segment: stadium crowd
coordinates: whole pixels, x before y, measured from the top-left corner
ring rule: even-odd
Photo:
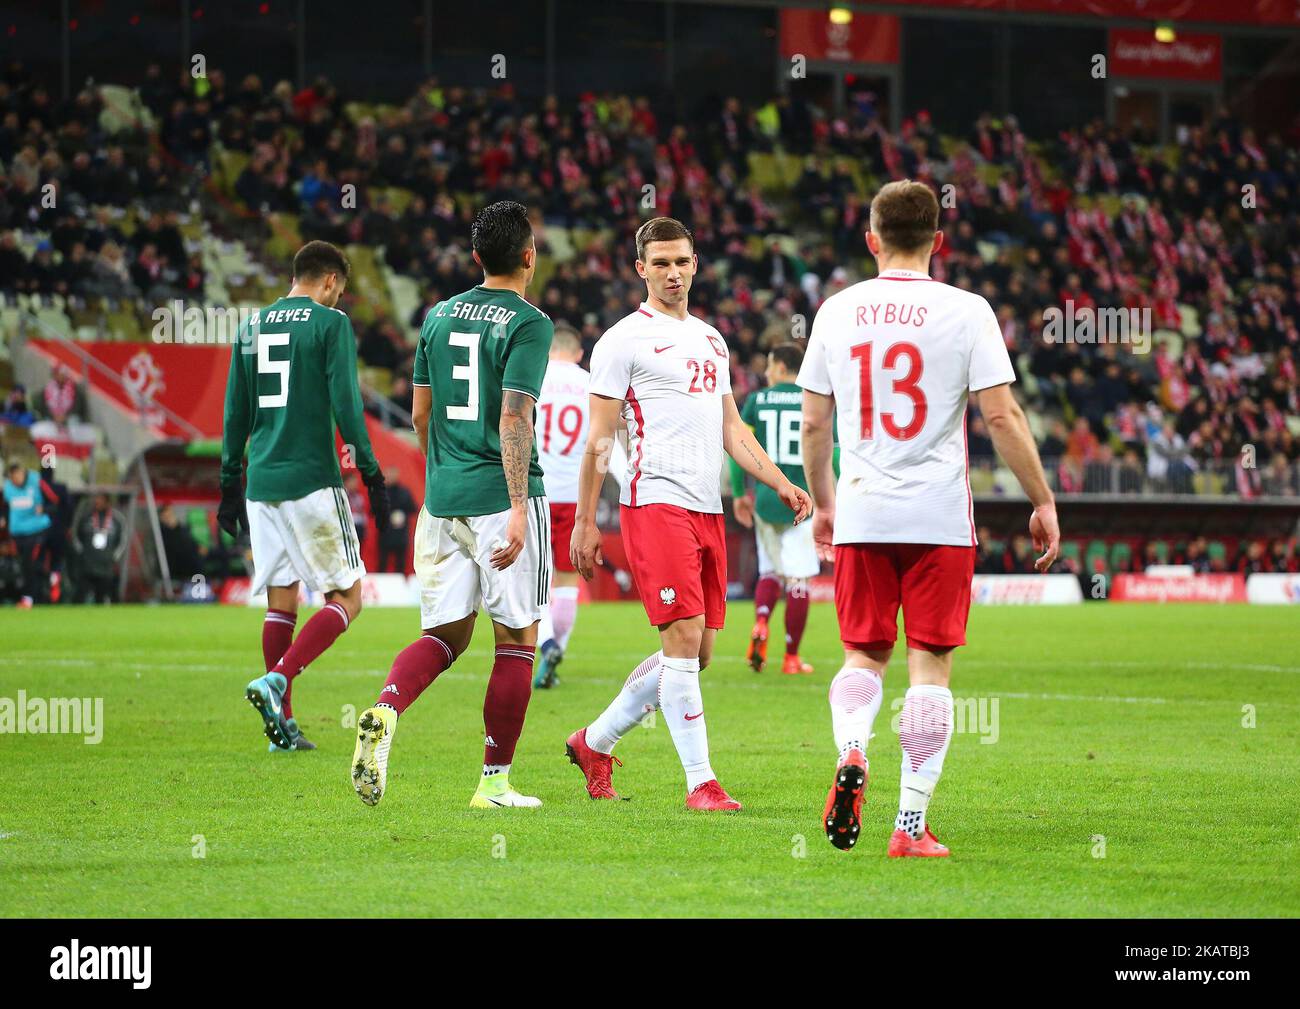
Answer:
[[[651,213],[669,213],[692,227],[702,257],[691,306],[715,324],[730,343],[737,399],[761,385],[767,348],[805,334],[822,299],[872,272],[862,240],[874,185],[905,176],[929,182],[943,193],[945,244],[933,261],[933,276],[983,294],[998,314],[1036,435],[1061,492],[1218,491],[1248,496],[1300,494],[1300,150],[1294,138],[1258,137],[1225,111],[1162,148],[1141,132],[1094,123],[1031,141],[1012,117],[981,116],[962,136],[943,136],[925,110],[889,131],[868,92],[854,94],[842,116],[781,95],[754,107],[727,97],[680,116],[644,97],[588,93],[574,102],[521,97],[508,82],[489,92],[425,81],[404,104],[350,110],[327,79],[296,91],[288,82],[227,81],[221,69],[173,80],[153,65],[138,93],[154,124],[107,131],[103,95],[90,86],[63,103],[15,63],[0,76],[0,293],[158,302],[206,297],[203,257],[180,232],[184,214],[218,199],[208,181],[217,147],[248,156],[232,188],[247,229],[266,240],[268,212],[297,214],[301,236],[381,248],[386,266],[419,282],[422,306],[409,318],[382,318],[358,328],[360,358],[394,373],[393,399],[408,407],[415,332],[428,305],[478,282],[467,249],[469,219],[480,202],[511,197],[531,207],[542,254],[566,252],[532,294],[553,318],[574,325],[588,347],[643,296],[629,253],[634,228]],[[1069,305],[1078,313],[1110,308],[1149,310],[1157,337],[1146,355],[1123,343],[1088,345],[1044,338],[1045,311]],[[970,450],[977,469],[993,448],[977,415],[971,423]],[[128,236],[118,224],[130,206],[139,224]],[[4,388],[10,422],[23,408]]]

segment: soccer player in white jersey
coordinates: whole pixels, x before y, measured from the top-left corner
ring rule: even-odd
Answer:
[[[638,309],[606,331],[592,352],[590,432],[581,464],[576,519],[570,547],[575,568],[587,580],[602,557],[595,514],[608,454],[617,428],[625,439],[630,475],[621,495],[621,528],[629,563],[650,622],[659,629],[661,648],[631,672],[618,696],[594,722],[570,735],[565,750],[584,775],[592,799],[618,799],[611,782],[613,746],[650,711],[662,709],[686,776],[688,809],[734,811],[742,807],[724,791],[711,767],[699,677],[710,658],[725,615],[727,565],[720,489],[724,450],[760,482],[775,489],[799,523],[811,512],[810,497],[780,472],[740,416],[731,392],[728,348],[717,330],[688,312],[688,293],[698,264],[691,233],[674,218],[655,218],[645,223],[636,234],[637,272],[647,283],[647,298]]]
[[[576,510],[579,465],[585,448],[589,422],[589,373],[579,365],[583,352],[580,336],[573,328],[557,323],[536,412],[536,438],[551,518],[551,539],[554,559],[550,601],[543,609],[538,633],[539,659],[533,681],[534,688],[547,689],[558,684],[557,672],[576,621],[578,605],[578,577],[568,554]],[[625,481],[625,461],[616,442],[610,461],[611,471],[621,486]]]
[[[889,857],[949,855],[930,830],[925,817],[951,740],[953,703],[949,685],[954,647],[964,645],[976,545],[966,446],[967,396],[973,393],[1000,455],[1011,468],[1034,506],[1029,524],[1040,572],[1046,572],[1058,556],[1060,536],[1055,504],[1024,416],[1009,388],[1015,376],[995,315],[984,298],[930,279],[929,259],[942,245],[936,197],[926,185],[906,180],[885,185],[872,202],[866,240],[880,273],[827,299],[817,313],[798,381],[804,392],[802,445],[809,486],[816,506],[813,531],[820,555],[835,562],[835,598],[845,659],[828,693],[839,760],[823,816],[830,843],[848,851],[860,833],[860,809],[868,775],[866,751],[881,701],[883,677],[895,644],[899,607],[904,613],[909,681],[900,720],[902,759],[899,811],[888,849]],[[838,422],[841,473],[836,486],[831,471],[833,413]]]

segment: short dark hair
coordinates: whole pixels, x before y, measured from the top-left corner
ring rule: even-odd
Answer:
[[[885,184],[872,201],[870,211],[870,228],[887,248],[894,251],[913,253],[928,249],[938,228],[939,206],[933,190],[926,184],[906,179]]]
[[[657,217],[646,222],[636,231],[635,241],[638,260],[645,262],[645,248],[648,243],[662,241],[674,241],[684,238],[689,241],[693,253],[695,248],[693,237],[689,229],[678,220],[668,217]]]
[[[803,348],[797,344],[791,343],[783,343],[771,348],[770,355],[780,364],[793,374],[797,374],[800,369],[804,355]]]
[[[486,274],[494,276],[510,276],[523,267],[523,255],[532,240],[532,230],[526,207],[516,201],[500,201],[483,207],[475,217],[471,229],[472,248],[477,254]]]
[[[296,280],[315,280],[323,277],[329,273],[337,273],[345,282],[350,276],[350,263],[345,254],[336,246],[328,242],[320,240],[313,240],[305,244],[295,255],[293,265],[293,275]]]

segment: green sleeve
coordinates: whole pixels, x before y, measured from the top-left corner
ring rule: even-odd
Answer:
[[[756,425],[756,410],[757,402],[756,393],[751,392],[745,399],[740,410],[741,419],[753,429]]]
[[[413,370],[412,385],[431,386],[426,346],[433,327],[437,305],[426,314],[417,343]]]
[[[539,397],[547,366],[554,328],[549,317],[539,316],[522,324],[510,338],[502,380],[503,389],[525,393],[535,400]]]
[[[326,376],[332,410],[335,421],[345,444],[352,446],[355,465],[366,480],[379,473],[379,466],[373,452],[365,423],[364,410],[358,378],[355,334],[349,319],[340,312],[334,315],[335,323],[326,331]]]
[[[242,340],[236,342],[232,350],[224,407],[221,474],[219,482],[223,485],[242,484],[244,452],[251,427],[250,395],[241,357],[248,345]]]
[[[832,461],[834,476],[838,479],[840,475],[840,447],[838,443],[833,446],[833,452]]]

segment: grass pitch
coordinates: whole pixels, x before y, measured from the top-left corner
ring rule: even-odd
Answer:
[[[1284,608],[1108,605],[1059,608],[974,608],[968,647],[958,652],[953,688],[963,712],[929,820],[955,854],[949,860],[887,860],[885,848],[896,810],[900,752],[892,722],[907,681],[901,656],[891,668],[870,754],[872,772],[861,841],[851,854],[830,847],[819,818],[834,766],[825,688],[840,662],[833,610],[814,605],[802,654],[818,668],[810,678],[751,673],[741,659],[753,609],[735,603],[704,684],[714,767],[746,809],[733,817],[684,810],[684,784],[666,725],[635,729],[620,745],[614,784],[631,802],[591,803],[563,753],[566,734],[593,719],[656,641],[638,606],[602,603],[582,608],[558,689],[534,694],[511,780],[546,801],[542,810],[470,811],[481,760],[481,706],[491,652],[490,629],[482,619],[474,645],[403,717],[393,750],[388,791],[377,809],[359,803],[348,780],[355,714],[373,702],[393,655],[418,632],[415,610],[369,610],[297,683],[294,709],[317,752],[271,756],[242,688],[260,669],[260,612],[233,607],[0,610],[0,698],[103,697],[105,735],[96,746],[70,735],[0,734],[7,798],[0,805],[0,914],[7,916],[352,916],[363,906],[373,915],[672,916],[1295,916],[1300,910],[1300,614]]]

